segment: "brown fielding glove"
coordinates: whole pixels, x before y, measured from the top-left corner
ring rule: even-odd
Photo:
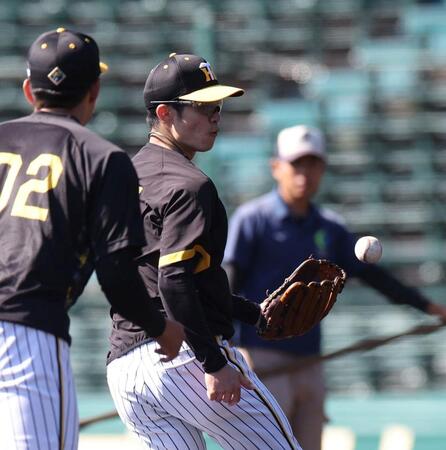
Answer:
[[[267,297],[262,304],[262,319],[257,332],[262,338],[271,340],[288,338],[301,335],[307,332],[324,318],[332,308],[345,283],[346,277],[345,271],[335,264],[327,260],[314,259],[310,257],[301,264],[283,283],[280,287]]]

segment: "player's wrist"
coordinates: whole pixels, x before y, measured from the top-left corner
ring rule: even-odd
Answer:
[[[264,328],[266,324],[266,320],[263,314],[261,309],[259,307],[259,315],[257,320],[255,324],[255,328],[258,330],[260,330]]]

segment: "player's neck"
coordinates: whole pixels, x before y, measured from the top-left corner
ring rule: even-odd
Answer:
[[[82,102],[80,104],[72,108],[52,107],[45,107],[37,108],[36,111],[58,114],[69,116],[75,118],[80,124],[85,125],[89,121],[92,115],[93,110],[89,108]]]
[[[149,134],[149,142],[167,149],[179,151],[187,158],[190,160],[192,160],[196,152],[194,151],[187,151],[182,147],[180,143],[173,138],[173,137],[159,131],[153,130]]]

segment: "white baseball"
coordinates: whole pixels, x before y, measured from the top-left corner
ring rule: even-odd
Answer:
[[[382,246],[380,242],[376,237],[372,236],[364,236],[359,239],[356,243],[355,248],[355,254],[357,258],[361,261],[368,263],[377,263],[380,259],[382,255]]]

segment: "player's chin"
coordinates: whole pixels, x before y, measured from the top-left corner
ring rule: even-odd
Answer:
[[[213,146],[215,142],[217,135],[216,133],[211,133],[208,138],[203,140],[200,151],[205,152],[210,150]]]

